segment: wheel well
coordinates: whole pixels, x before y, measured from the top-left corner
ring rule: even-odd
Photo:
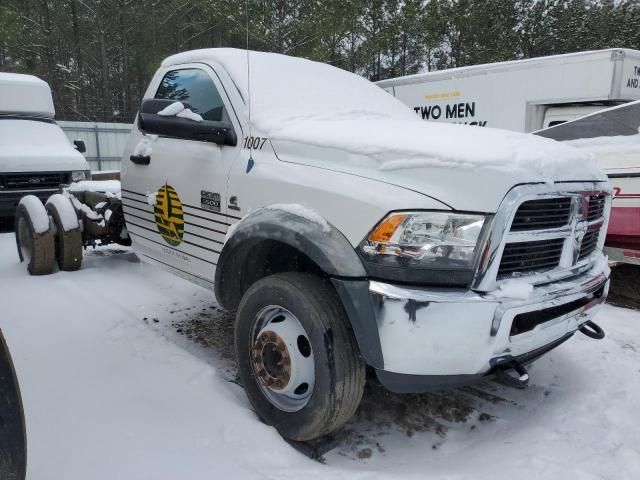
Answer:
[[[225,309],[234,310],[238,307],[242,297],[249,287],[259,280],[273,274],[293,271],[310,273],[322,276],[326,276],[325,272],[308,256],[299,250],[285,243],[269,239],[256,242],[248,242],[233,251],[233,260],[224,265],[225,269],[219,279],[221,283],[218,290],[219,296],[218,300]]]

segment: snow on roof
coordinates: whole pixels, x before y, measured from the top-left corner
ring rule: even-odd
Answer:
[[[414,119],[414,112],[394,98],[365,79],[329,65],[304,59],[277,54],[251,51],[250,58],[251,115],[253,125],[266,132],[279,128],[283,123],[294,122],[311,117],[315,119],[387,118],[404,119]],[[194,50],[170,56],[161,63],[163,67],[187,63],[215,61],[222,65],[233,80],[245,101],[249,97],[247,85],[247,50],[222,48]]]
[[[0,72],[0,113],[24,114],[52,118],[55,116],[55,112],[50,87],[46,82],[34,76],[11,73],[4,73]]]

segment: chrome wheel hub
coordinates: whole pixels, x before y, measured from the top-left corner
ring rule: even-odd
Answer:
[[[305,407],[312,395],[315,381],[315,363],[310,341],[304,328],[298,319],[290,311],[278,306],[269,306],[264,308],[257,314],[252,331],[251,360],[259,387],[272,404],[283,411],[294,412]]]

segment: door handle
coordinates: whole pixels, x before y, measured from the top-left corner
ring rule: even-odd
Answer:
[[[130,157],[130,161],[136,164],[141,165],[149,165],[151,158],[149,155],[131,155]]]

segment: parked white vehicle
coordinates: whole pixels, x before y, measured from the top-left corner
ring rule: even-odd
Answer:
[[[12,216],[21,197],[28,194],[32,194],[43,200],[59,189],[59,185],[86,179],[90,174],[86,160],[78,150],[71,145],[66,136],[54,120],[55,112],[51,92],[47,83],[33,76],[9,73],[0,73],[0,216]],[[79,146],[82,151],[82,142]]]
[[[241,380],[257,414],[291,440],[311,440],[339,428],[356,410],[362,394],[367,364],[386,388],[398,392],[415,392],[472,382],[493,374],[517,388],[527,386],[526,365],[579,331],[598,339],[605,334],[591,319],[607,296],[609,271],[602,250],[610,205],[610,188],[603,173],[596,169],[584,152],[547,139],[504,131],[423,123],[414,112],[365,79],[324,64],[279,55],[228,49],[205,49],[166,58],[149,85],[123,159],[121,199],[127,231],[140,258],[213,290],[220,305],[235,313],[235,347]],[[72,191],[68,194],[84,224],[84,243],[93,221],[106,230],[119,224],[115,195],[84,201]]]
[[[412,108],[422,119],[427,120],[501,128],[523,132],[530,132],[549,127],[584,116],[607,107],[640,99],[640,51],[627,49],[608,49],[596,51],[583,52],[513,61],[464,67],[424,73],[380,81],[378,85]]]

